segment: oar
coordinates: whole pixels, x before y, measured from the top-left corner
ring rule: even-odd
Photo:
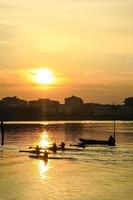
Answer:
[[[37,147],[35,146],[30,146],[29,149],[35,149]],[[47,147],[46,148],[40,147],[38,148],[42,149],[46,149]]]

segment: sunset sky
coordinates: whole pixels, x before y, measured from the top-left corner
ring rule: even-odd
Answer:
[[[64,97],[74,95],[82,97],[87,102],[114,103],[122,103],[123,99],[128,96],[133,96],[133,0],[0,0],[0,98],[7,96],[17,96],[24,99],[51,98],[63,102]],[[44,70],[48,71],[47,82],[37,79],[42,79],[41,75]],[[39,70],[42,70],[40,75]]]

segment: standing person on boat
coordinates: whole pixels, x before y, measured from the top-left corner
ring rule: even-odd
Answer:
[[[62,150],[65,150],[65,143],[63,141],[60,146],[61,146]]]
[[[56,143],[53,143],[53,145],[52,149],[55,154],[57,151],[57,147]]]
[[[109,145],[114,146],[115,144],[115,138],[111,135],[109,138]]]

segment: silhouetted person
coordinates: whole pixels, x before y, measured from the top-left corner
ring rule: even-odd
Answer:
[[[111,135],[109,138],[109,145],[113,146],[114,144],[115,146],[115,140],[113,136]]]
[[[44,154],[44,160],[46,160],[47,162],[48,158],[48,153],[45,149]]]
[[[60,146],[61,146],[62,150],[65,150],[65,143],[63,141]]]
[[[36,149],[36,153],[38,157],[40,153],[40,149],[38,145],[37,145],[35,149]]]
[[[85,144],[81,142],[82,143],[78,143],[78,146],[84,148],[85,148]]]
[[[4,125],[2,119],[1,121],[1,131],[2,135],[1,140],[1,145],[4,145]]]
[[[56,143],[54,143],[52,149],[55,154],[57,151],[57,147]]]

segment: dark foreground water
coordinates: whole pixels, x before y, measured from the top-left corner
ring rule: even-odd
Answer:
[[[85,150],[68,152],[59,152],[56,156],[66,157],[71,159],[55,160],[49,160],[47,164],[40,160],[35,160],[28,157],[28,154],[24,153],[19,153],[19,149],[27,149],[30,147],[38,144],[42,146],[50,145],[54,142],[60,143],[61,141],[65,141],[67,145],[77,143],[79,137],[82,137],[96,139],[107,139],[113,131],[113,122],[102,122],[86,121],[84,122],[45,122],[9,123],[5,125],[5,144],[4,148],[0,148],[0,200],[78,200],[133,200],[133,122],[117,122],[116,127],[117,143],[116,147],[98,146],[88,146]]]

